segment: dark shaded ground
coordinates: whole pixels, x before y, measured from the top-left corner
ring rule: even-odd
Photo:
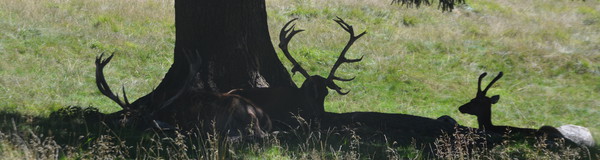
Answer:
[[[272,142],[276,141],[283,147],[292,152],[304,152],[311,147],[317,148],[325,153],[334,146],[341,151],[355,150],[364,158],[385,159],[389,158],[390,148],[404,156],[431,158],[436,156],[436,145],[440,146],[439,140],[445,138],[445,149],[453,149],[447,144],[458,144],[453,142],[447,142],[467,137],[471,138],[467,148],[492,148],[506,140],[503,136],[484,134],[476,129],[457,126],[449,123],[429,118],[402,114],[392,114],[368,112],[356,112],[352,113],[327,113],[321,123],[308,123],[282,131],[277,131],[265,139],[244,139],[234,143],[229,143],[228,148],[240,153],[236,154],[225,153],[224,157],[235,157],[242,153],[250,151],[250,146],[273,146]],[[13,135],[12,143],[24,143],[19,141],[36,137],[52,137],[59,146],[72,146],[87,150],[91,149],[102,135],[109,135],[115,137],[112,144],[119,144],[119,141],[125,141],[125,146],[130,146],[126,156],[131,158],[147,156],[150,152],[139,147],[157,148],[156,139],[174,138],[179,135],[174,132],[165,132],[149,130],[142,131],[134,128],[124,128],[112,126],[101,121],[105,117],[93,108],[68,107],[53,113],[48,117],[38,117],[6,112],[0,112],[0,131],[6,135]],[[201,148],[194,151],[190,149],[190,155],[194,156],[198,150],[208,150],[213,144],[206,139],[215,138],[204,134],[197,134],[191,133],[186,135],[186,142]],[[535,142],[535,140],[521,137],[516,137],[508,139],[529,142]],[[176,147],[175,143],[166,141],[160,146],[171,147]],[[600,153],[596,147],[591,149],[593,156]],[[469,135],[464,137],[456,137],[456,135]],[[169,154],[151,153],[164,156]],[[165,149],[155,152],[167,152]],[[221,137],[219,141],[225,141]]]

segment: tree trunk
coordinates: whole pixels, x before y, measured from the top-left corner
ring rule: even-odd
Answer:
[[[202,90],[221,93],[237,88],[296,87],[289,74],[278,58],[271,42],[268,30],[267,19],[264,0],[230,0],[226,1],[216,0],[175,0],[175,6],[176,40],[174,54],[174,62],[162,81],[153,92],[139,99],[140,103],[149,102],[150,95],[164,97],[171,97],[180,89],[188,75],[188,63],[186,59],[186,54],[199,53],[201,57],[201,65],[191,87]]]

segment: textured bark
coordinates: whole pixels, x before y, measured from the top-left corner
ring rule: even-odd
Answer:
[[[190,87],[194,89],[221,93],[237,88],[295,87],[291,77],[277,57],[269,36],[265,6],[264,0],[253,0],[249,1],[239,0],[222,1],[218,0],[175,0],[176,40],[174,54],[174,62],[162,81],[153,92],[138,100],[137,104],[152,103],[151,97],[171,97],[181,88],[188,73],[186,54],[199,53],[202,61],[194,82]]]

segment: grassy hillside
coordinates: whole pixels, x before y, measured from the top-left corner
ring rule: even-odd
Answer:
[[[322,1],[314,0],[267,0],[267,9],[272,39],[276,40],[278,31],[286,21],[298,16],[297,26],[308,31],[298,34],[290,44],[290,50],[311,74],[326,75],[348,37],[346,33],[331,20],[337,16],[343,18],[357,30],[367,30],[367,34],[352,47],[348,57],[366,56],[362,62],[342,66],[338,74],[347,77],[357,76],[355,81],[339,83],[342,87],[351,91],[349,95],[341,96],[331,93],[326,102],[327,111],[336,112],[369,111],[410,114],[434,118],[443,115],[450,115],[460,123],[469,126],[477,126],[475,117],[461,114],[457,108],[475,96],[477,77],[483,72],[488,72],[494,76],[501,70],[506,75],[489,91],[489,95],[501,94],[501,99],[494,108],[493,120],[495,124],[534,128],[544,125],[558,126],[572,124],[588,127],[600,142],[600,53],[600,1],[539,0],[535,1],[505,0],[482,0],[470,1],[453,12],[444,13],[433,7],[413,9],[392,5],[386,0],[373,1],[341,0]],[[170,66],[175,33],[173,1],[157,0],[96,0],[92,1],[74,0],[0,0],[0,110],[30,115],[45,116],[61,107],[72,105],[97,107],[103,112],[114,112],[120,108],[98,92],[94,82],[94,57],[103,52],[117,52],[116,58],[105,70],[108,83],[114,86],[125,85],[131,100],[143,96],[158,84]],[[304,80],[299,74],[293,77],[299,84]],[[285,65],[290,66],[281,54]]]

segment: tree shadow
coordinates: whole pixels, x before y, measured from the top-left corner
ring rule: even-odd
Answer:
[[[532,139],[522,138],[509,138],[498,135],[487,134],[476,129],[460,126],[434,119],[412,115],[369,112],[335,113],[327,113],[319,123],[303,122],[302,125],[285,130],[277,131],[262,139],[247,138],[233,142],[207,131],[186,132],[172,131],[140,130],[137,128],[113,126],[103,122],[105,115],[93,108],[68,107],[52,113],[49,117],[39,117],[10,112],[0,112],[0,132],[12,143],[31,146],[32,139],[40,139],[51,138],[57,145],[62,147],[58,157],[69,156],[69,152],[75,152],[83,158],[97,158],[95,154],[120,155],[112,158],[138,158],[142,157],[185,158],[219,157],[229,159],[237,159],[249,155],[269,152],[270,148],[284,148],[285,155],[292,156],[313,151],[322,158],[341,158],[340,154],[362,158],[378,159],[427,157],[432,158],[446,158],[442,153],[449,153],[454,154],[458,151],[469,153],[490,149],[502,145],[508,140],[527,141],[536,142]],[[596,159],[599,152],[597,148],[590,148],[591,156]],[[109,145],[106,150],[97,151],[100,144]],[[67,146],[76,147],[70,151],[66,150]]]

